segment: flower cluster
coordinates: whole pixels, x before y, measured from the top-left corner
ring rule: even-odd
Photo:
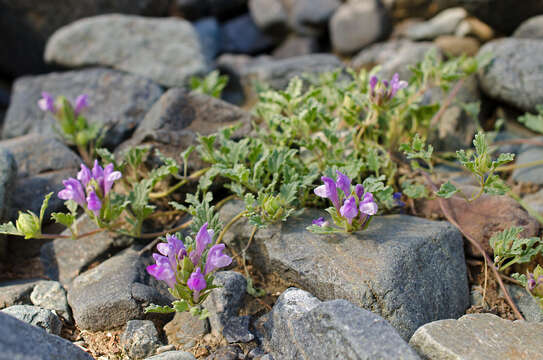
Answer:
[[[376,214],[378,210],[378,206],[375,201],[372,193],[364,191],[364,187],[360,184],[352,187],[350,178],[337,170],[337,180],[324,176],[320,179],[325,183],[315,188],[314,192],[318,197],[327,198],[332,202],[333,207],[327,209],[336,225],[348,232],[364,229],[367,227],[372,216]],[[320,218],[313,221],[313,226],[309,227],[309,230],[317,232],[334,232],[335,230],[324,218]]]
[[[147,267],[147,272],[157,279],[166,282],[172,295],[188,306],[182,307],[187,310],[201,304],[213,288],[213,279],[212,275],[215,270],[231,265],[232,258],[224,253],[225,245],[221,244],[212,245],[214,232],[207,229],[209,223],[205,223],[200,229],[193,244],[186,248],[184,243],[172,234],[166,237],[167,241],[157,245],[158,254],[154,252],[153,257],[156,263]]]
[[[56,103],[51,94],[46,92],[42,92],[42,98],[38,101],[38,105],[41,110],[50,112],[54,115],[59,115],[59,111],[61,110],[64,105],[62,102],[63,98],[59,98]],[[83,109],[89,106],[87,94],[81,94],[76,98],[75,105],[73,109],[76,118],[80,114]]]
[[[81,164],[81,169],[77,175],[77,179],[71,178],[62,181],[65,188],[58,193],[59,198],[65,200],[72,200],[80,206],[99,223],[103,218],[103,209],[107,208],[109,201],[109,194],[115,181],[121,178],[122,174],[118,171],[114,171],[114,164],[108,164],[104,169],[99,165],[96,159],[92,170],[83,164]]]
[[[527,277],[521,276],[525,279],[519,279],[525,286],[528,292],[535,298],[538,303],[540,307],[541,311],[543,311],[543,267],[537,265],[533,272],[528,272]],[[519,275],[514,273],[513,277],[519,278],[514,275]]]
[[[390,81],[384,80],[380,82],[377,76],[372,76],[369,81],[370,89],[370,98],[373,103],[379,105],[379,106],[392,99],[396,95],[398,91],[408,86],[408,82],[399,80],[399,74],[395,73]]]

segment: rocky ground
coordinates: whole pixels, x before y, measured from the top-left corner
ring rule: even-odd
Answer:
[[[464,83],[457,96],[460,100],[481,101],[481,125],[490,129],[498,118],[505,119],[505,129],[498,134],[498,140],[539,139],[515,120],[523,112],[534,112],[543,100],[543,2],[536,0],[513,1],[397,0],[180,0],[95,2],[66,0],[48,4],[36,1],[14,2],[0,0],[0,28],[4,51],[0,52],[0,220],[12,220],[20,209],[38,212],[44,195],[62,188],[61,180],[76,174],[82,161],[78,154],[59,140],[52,127],[54,119],[35,106],[43,90],[72,99],[84,92],[93,100],[86,117],[109,126],[104,145],[117,151],[132,145],[150,144],[169,157],[196,143],[197,134],[208,135],[225,126],[242,121],[237,137],[249,136],[256,81],[280,90],[292,77],[348,67],[358,69],[381,65],[380,73],[387,78],[397,71],[403,79],[410,77],[411,69],[432,48],[441,57],[492,53],[490,64]],[[201,321],[184,312],[174,316],[144,314],[143,310],[149,303],[166,304],[172,299],[166,288],[144,271],[152,261],[149,251],[141,251],[149,241],[100,233],[81,239],[28,240],[0,237],[0,359],[207,359],[211,360],[260,359],[543,359],[543,316],[534,299],[520,286],[507,282],[508,290],[527,321],[517,321],[495,282],[485,275],[480,255],[464,241],[461,232],[445,220],[437,201],[413,202],[405,214],[376,217],[366,232],[323,237],[304,230],[320,213],[313,209],[257,232],[248,251],[249,272],[256,285],[267,292],[262,298],[246,295],[247,281],[238,257],[229,270],[218,273],[215,282],[221,285],[204,303],[211,317]],[[540,236],[540,224],[510,198],[485,195],[472,203],[454,203],[456,221],[488,251],[490,235],[511,226],[524,226],[524,236]],[[443,151],[469,145],[477,127],[462,108],[453,104],[445,113],[435,144]],[[543,166],[516,169],[507,182],[535,210],[543,214]],[[192,76],[205,74],[214,68],[231,77],[222,99],[187,91],[187,82]],[[543,147],[511,140],[500,149],[517,154],[517,166],[542,158]],[[228,232],[224,240],[235,258],[248,240],[252,226],[241,220]],[[220,218],[226,223],[240,210],[240,204],[232,200],[221,209]],[[469,186],[460,174],[443,167],[440,172]],[[62,210],[63,202],[53,196],[48,212]],[[202,168],[201,160],[191,156],[190,170]],[[82,229],[92,228],[88,218],[77,219]],[[48,232],[62,231],[52,224]],[[179,224],[179,217],[164,222]]]

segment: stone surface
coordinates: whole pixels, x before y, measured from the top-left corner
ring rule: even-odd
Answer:
[[[100,232],[95,234],[78,240],[66,239],[57,239],[42,246],[40,253],[40,259],[46,275],[51,279],[59,281],[64,287],[69,287],[73,279],[82,272],[94,262],[103,258],[112,253],[118,248],[126,247],[128,239],[123,237],[117,237],[106,232]],[[76,220],[76,225],[80,233],[86,233],[96,229],[96,225],[87,216],[82,216]],[[69,231],[65,231],[62,235],[69,235]]]
[[[90,360],[94,359],[81,349],[70,342],[57,336],[49,334],[41,329],[26,323],[4,313],[0,312],[0,353],[4,359],[16,360],[51,359]]]
[[[282,0],[249,0],[248,4],[251,17],[256,25],[265,32],[276,34],[280,34],[286,31],[288,21],[288,17],[283,4]]]
[[[7,220],[6,218],[10,211],[12,200],[12,195],[14,192],[15,183],[17,178],[17,167],[13,155],[7,150],[0,147],[0,222],[3,223]],[[6,257],[7,253],[7,241],[5,235],[0,235],[0,261]]]
[[[79,94],[84,93],[88,94],[90,106],[84,110],[85,117],[91,122],[99,122],[108,128],[105,144],[113,146],[119,144],[140,122],[147,111],[162,93],[161,88],[151,81],[137,76],[106,69],[95,68],[90,69],[19,78],[14,84],[10,106],[6,115],[2,134],[2,138],[11,138],[30,133],[38,133],[50,136],[55,135],[54,126],[56,121],[51,114],[43,112],[36,104],[44,90],[55,96],[65,95],[69,100],[74,101]]]
[[[231,20],[225,23],[221,26],[221,42],[222,46],[221,51],[225,53],[257,54],[271,48],[277,43],[275,39],[270,36],[263,33],[253,20],[249,14],[246,14]],[[243,37],[239,35],[243,33]]]
[[[234,360],[243,359],[244,357],[243,351],[238,346],[232,345],[228,345],[230,346],[221,347],[213,353],[206,358],[206,360]]]
[[[38,215],[44,198],[49,192],[57,192],[63,188],[62,180],[76,175],[81,163],[80,157],[58,140],[50,137],[36,134],[32,134],[22,137],[0,141],[0,148],[6,149],[13,154],[17,168],[17,178],[14,185],[17,196],[13,197],[8,217],[16,218],[19,210],[30,210]],[[55,195],[51,197],[45,219],[48,221],[50,212],[58,211],[63,208],[64,201]]]
[[[215,18],[211,17],[207,17],[199,20],[193,24],[194,28],[198,35],[201,44],[202,50],[209,65],[212,63],[219,53],[221,49],[221,37],[220,26],[218,22]]]
[[[30,295],[34,287],[41,279],[29,279],[27,280],[18,280],[4,283],[0,283],[0,309],[1,309],[15,305],[31,304]]]
[[[144,359],[147,360],[196,360],[196,359],[191,353],[183,351],[169,351]]]
[[[505,196],[501,196],[484,194],[476,200],[469,203],[459,196],[454,196],[448,200],[449,209],[451,214],[462,228],[479,243],[487,253],[492,254],[493,252],[489,244],[489,239],[496,233],[504,230],[513,226],[520,226],[524,228],[522,236],[527,237],[537,236],[539,229],[539,223],[525,212],[515,200]],[[427,217],[443,216],[438,200],[429,200],[417,202],[417,210]],[[475,186],[456,184],[463,192],[469,196],[477,192],[479,188]],[[472,245],[468,243],[467,249],[469,254],[475,255],[480,253]]]
[[[479,49],[480,45],[479,40],[469,37],[461,37],[450,35],[441,35],[435,39],[435,44],[440,48],[442,52],[452,57],[460,56],[463,55],[472,56],[476,55]]]
[[[539,60],[543,55],[543,40],[525,39],[507,38],[488,42],[480,49],[479,54],[489,53],[492,57],[491,61],[479,71],[479,80],[482,90],[489,96],[525,111],[534,111],[536,106],[543,103],[543,90],[540,86],[543,76],[543,69]]]
[[[523,359],[540,359],[543,352],[543,324],[505,320],[491,314],[468,314],[457,320],[442,320],[427,324],[418,329],[411,339],[409,343],[420,355],[429,360],[446,359],[467,359],[490,360]]]
[[[388,19],[386,15],[386,11],[382,6],[378,0],[363,0],[343,3],[337,10],[332,17],[329,24],[329,28],[332,47],[338,52],[347,54],[353,53],[385,36],[388,26]]]
[[[156,350],[161,344],[158,333],[152,321],[146,320],[131,320],[127,322],[125,332],[121,335],[120,344],[121,346],[129,357],[134,360],[143,359],[154,354]]]
[[[525,182],[539,184],[539,185],[543,184],[543,165],[515,169],[513,172],[513,179],[520,182]],[[543,156],[543,148],[532,145],[523,144],[521,148],[521,152],[516,159],[516,164],[519,165],[541,160]],[[542,141],[543,137],[533,138]]]
[[[523,201],[529,205],[531,207],[537,212],[541,214],[543,214],[543,190],[541,190],[536,193],[527,195],[523,198]]]
[[[249,331],[250,320],[250,316],[239,316],[237,317],[232,317],[226,322],[222,332],[222,334],[229,343],[246,343],[251,341],[254,339],[254,335]]]
[[[183,86],[191,76],[202,74],[207,70],[205,59],[197,34],[191,24],[185,20],[172,18],[164,19],[156,19],[114,14],[93,17],[79,20],[56,31],[48,41],[45,52],[45,58],[47,62],[70,67],[97,65],[105,66],[135,74],[151,79],[164,86]]]
[[[180,346],[184,349],[189,349],[195,345],[196,341],[199,337],[208,333],[209,331],[209,322],[207,319],[201,320],[187,312],[176,313],[171,321],[164,326],[164,332],[167,338],[169,344]]]
[[[66,291],[58,281],[47,281],[39,281],[34,287],[30,296],[30,301],[36,306],[53,311],[58,315],[71,322],[72,321],[71,312],[68,305]]]
[[[241,123],[242,127],[234,135],[238,137],[249,134],[251,121],[251,114],[237,107],[215,98],[195,92],[187,93],[184,89],[172,88],[165,93],[153,106],[135,132],[131,139],[120,146],[120,151],[130,146],[146,144],[158,149],[166,156],[176,159],[179,164],[183,162],[179,154],[190,146],[198,144],[198,135],[205,136],[216,132],[222,128]],[[193,152],[189,158],[189,169],[197,169],[204,166],[197,153]]]
[[[122,253],[107,260],[96,267],[78,276],[73,282],[68,291],[68,301],[72,309],[74,319],[79,328],[92,331],[111,329],[123,325],[129,320],[144,318],[143,309],[151,303],[162,305],[169,304],[170,300],[161,295],[156,289],[149,286],[150,280],[145,270],[145,264],[135,250],[129,249]]]
[[[426,22],[414,25],[409,28],[406,33],[407,37],[413,40],[432,40],[441,35],[453,35],[459,23],[467,17],[467,13],[465,9],[459,7],[445,10]]]
[[[514,32],[513,37],[520,38],[543,39],[543,15],[539,15],[531,18],[523,22]]]
[[[274,306],[271,315],[266,325],[269,332],[263,340],[263,346],[274,358],[287,360],[294,359],[320,360],[335,359],[419,359],[415,352],[407,345],[394,328],[378,315],[360,308],[345,300],[335,300],[322,302],[305,291],[294,288],[288,288],[279,298]]]
[[[263,271],[274,271],[287,281],[299,284],[322,300],[345,299],[357,305],[381,315],[394,326],[403,337],[408,339],[420,325],[439,319],[457,317],[463,314],[469,304],[469,295],[462,239],[460,233],[448,223],[431,221],[416,217],[400,215],[375,217],[367,230],[349,235],[340,234],[323,236],[310,233],[305,229],[313,219],[324,216],[323,212],[308,208],[302,215],[258,231],[249,250],[252,262]],[[248,239],[250,226],[241,220],[234,225],[224,239],[228,245],[239,249]],[[225,205],[219,213],[224,224],[241,210],[240,202],[232,202]]]
[[[295,35],[289,35],[272,53],[273,56],[278,59],[283,59],[298,56],[308,55],[319,51],[320,46],[319,46],[317,38],[311,37],[306,37]]]
[[[62,324],[58,317],[52,311],[35,306],[27,305],[13,305],[13,306],[3,309],[2,312],[34,326],[44,329],[48,334],[60,335]]]
[[[289,11],[289,22],[292,29],[297,33],[301,35],[317,35],[321,34],[326,30],[329,20],[341,4],[341,0],[296,0],[290,2]]]
[[[511,297],[527,321],[532,322],[543,322],[543,313],[536,299],[529,294],[526,289],[518,285],[506,284],[507,289]],[[502,293],[500,288],[500,294]]]
[[[486,24],[474,17],[469,17],[466,19],[462,20],[456,29],[455,34],[457,36],[463,37],[470,36],[476,38],[482,42],[486,42],[491,40],[494,36],[494,30]]]

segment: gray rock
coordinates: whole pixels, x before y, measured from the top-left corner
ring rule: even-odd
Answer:
[[[531,207],[537,212],[541,214],[543,214],[543,190],[541,190],[536,193],[527,195],[523,197],[523,201]]]
[[[68,304],[66,292],[60,283],[55,281],[39,281],[34,287],[30,296],[30,300],[35,306],[54,311],[58,315],[70,322],[72,321],[71,314]]]
[[[109,146],[114,146],[120,143],[140,122],[147,111],[162,93],[161,88],[149,80],[137,76],[106,69],[95,68],[83,70],[24,77],[17,80],[14,84],[10,106],[4,122],[2,138],[11,138],[31,133],[37,133],[52,136],[56,133],[53,128],[56,121],[51,114],[44,112],[38,108],[37,103],[43,91],[50,92],[54,97],[64,95],[73,102],[80,93],[85,93],[89,95],[90,107],[84,110],[85,117],[91,122],[99,122],[108,128],[105,144]],[[85,42],[80,44],[89,44]]]
[[[105,261],[98,266],[78,276],[68,290],[68,301],[72,309],[74,319],[79,328],[92,331],[110,329],[123,325],[129,320],[144,318],[143,309],[151,303],[162,305],[169,304],[170,300],[163,296],[155,289],[149,286],[150,281],[145,269],[145,265],[135,250],[129,249],[124,252]]]
[[[150,357],[144,360],[196,360],[196,358],[190,353],[183,351],[169,351],[161,354]]]
[[[208,356],[205,360],[233,360],[244,359],[244,355],[242,351],[239,346],[229,345],[230,346],[219,347],[215,352]]]
[[[210,313],[209,320],[211,328],[213,334],[218,335],[222,335],[224,329],[233,318],[236,318],[245,298],[247,284],[245,278],[239,273],[232,271],[219,271],[215,277],[214,284],[222,287],[215,289],[203,303],[203,307],[207,309]]]
[[[341,298],[381,315],[395,327],[402,337],[408,339],[420,325],[439,319],[457,317],[463,314],[469,303],[469,291],[466,273],[463,245],[460,233],[448,223],[431,221],[422,218],[400,215],[375,217],[367,231],[346,235],[342,234],[322,236],[310,233],[305,229],[313,219],[326,215],[320,211],[308,208],[303,214],[257,232],[249,251],[253,264],[257,264],[261,270],[279,272],[285,280],[301,285],[321,299],[328,300]],[[238,249],[247,242],[250,226],[244,220],[234,225],[224,239],[228,245]],[[219,213],[224,224],[242,209],[238,201],[224,205]]]
[[[154,354],[157,348],[161,346],[161,342],[157,331],[152,321],[146,320],[131,320],[127,322],[125,331],[121,336],[120,342],[121,346],[129,357],[134,360],[143,359]]]
[[[423,326],[416,331],[409,343],[422,357],[429,360],[452,359],[504,360],[509,359],[540,359],[543,352],[543,324],[520,321],[513,321],[505,320],[491,314],[468,314],[457,320],[450,319],[433,322]]]
[[[29,135],[8,140],[0,141],[0,147],[9,150],[13,155],[17,168],[17,178],[15,182],[15,189],[17,196],[13,197],[12,206],[9,211],[9,218],[16,218],[19,210],[31,210],[38,215],[45,195],[52,191],[56,193],[50,200],[48,210],[45,217],[48,221],[50,213],[62,209],[65,201],[60,199],[56,195],[63,187],[62,180],[76,175],[82,160],[72,151],[58,140],[50,137],[36,134]]]
[[[73,279],[74,279],[92,263],[109,255],[114,252],[117,248],[126,246],[126,238],[122,237],[117,237],[107,232],[100,232],[95,234],[78,240],[69,239],[57,239],[42,246],[41,250],[40,259],[46,275],[51,279],[59,281],[64,287],[69,287]],[[85,216],[76,219],[76,225],[80,234],[83,234],[95,230],[96,226],[92,220]],[[65,231],[62,235],[69,235],[69,231]]]
[[[294,35],[289,35],[271,54],[277,59],[284,59],[292,57],[307,55],[318,52],[320,47],[317,38],[313,37],[302,36]]]
[[[13,306],[0,310],[4,313],[12,316],[27,323],[43,329],[49,334],[60,335],[62,324],[58,317],[52,311],[35,306],[27,305],[13,305]]]
[[[216,132],[224,127],[242,123],[242,128],[233,135],[237,137],[249,134],[252,117],[250,113],[216,98],[195,92],[188,93],[184,90],[179,88],[172,88],[167,91],[153,106],[135,132],[132,138],[121,145],[119,151],[135,145],[149,145],[160,150],[164,155],[174,158],[181,164],[180,152],[192,145],[198,145],[198,135],[208,135]],[[189,158],[189,169],[197,169],[204,166],[197,153],[193,152]]]
[[[198,35],[201,44],[202,50],[209,65],[212,63],[219,53],[221,49],[221,43],[220,26],[218,22],[215,18],[211,17],[207,17],[193,23],[194,28]]]
[[[385,36],[388,28],[388,18],[385,10],[379,0],[362,0],[356,1],[346,2],[339,7],[330,20],[329,27],[330,35],[332,46],[337,52],[345,54],[353,53]]]
[[[432,40],[441,35],[453,35],[457,27],[468,15],[465,9],[458,7],[445,10],[426,22],[415,24],[408,28],[406,33],[407,37],[413,40]]]
[[[539,15],[531,18],[523,22],[514,32],[513,37],[520,38],[543,39],[543,15]]]
[[[254,335],[249,331],[250,316],[239,316],[230,318],[228,322],[226,322],[222,333],[226,340],[230,343],[246,343],[251,341],[254,339]]]
[[[491,61],[479,71],[479,82],[482,89],[488,96],[507,103],[525,111],[535,111],[536,106],[543,103],[543,90],[539,85],[543,78],[543,69],[539,60],[543,54],[543,40],[525,39],[507,38],[488,42],[480,49],[479,54],[489,53],[492,57]]]
[[[272,311],[271,332],[271,339],[264,339],[264,347],[275,358],[287,360],[292,359],[369,359],[419,359],[415,352],[409,347],[392,326],[379,316],[368,311],[361,309],[345,300],[337,300],[322,302],[305,291],[294,288],[290,288],[280,296]]]
[[[337,9],[341,4],[341,1],[337,0],[296,0],[293,3],[289,11],[289,19],[290,25],[295,32],[301,35],[320,35],[326,30],[329,20]]]
[[[190,349],[196,344],[196,340],[203,335],[207,334],[209,331],[209,323],[208,319],[202,320],[187,312],[182,313],[176,313],[173,319],[164,326],[164,332],[167,338],[169,344],[175,345],[179,345],[184,349]]]
[[[518,168],[513,171],[513,179],[519,182],[525,182],[537,184],[543,184],[543,164],[542,165],[524,168]],[[521,148],[521,152],[516,158],[516,164],[520,165],[528,163],[535,161],[541,160],[543,156],[543,148],[534,145],[524,144]],[[537,138],[533,138],[542,141],[543,137],[539,137]]]
[[[543,322],[543,313],[536,299],[527,292],[525,288],[515,285],[510,284],[506,284],[507,289],[512,299],[518,307],[520,311],[524,316],[527,321],[534,322]]]
[[[18,280],[10,282],[0,283],[0,309],[2,309],[14,305],[18,305],[31,304],[30,295],[34,287],[41,279],[30,279],[26,280]]]
[[[17,178],[17,170],[16,163],[12,154],[8,151],[0,147],[0,222],[2,223],[5,221],[11,207],[12,199],[12,195],[14,192],[15,183]],[[7,249],[7,241],[5,235],[0,235],[0,261],[5,258]]]
[[[288,17],[283,4],[282,0],[249,0],[248,4],[251,16],[257,26],[265,32],[273,34],[281,34],[286,30],[288,22]]]
[[[256,54],[272,48],[278,41],[270,36],[263,33],[253,20],[249,14],[246,14],[233,19],[225,23],[221,27],[221,36],[222,52],[227,53]],[[243,37],[239,35],[243,33]]]
[[[172,18],[164,19],[156,19],[124,15],[114,14],[92,17],[79,20],[56,31],[47,42],[45,53],[45,60],[50,63],[71,67],[98,65],[106,66],[146,77],[166,86],[181,86],[186,83],[191,76],[204,73],[207,68],[205,60],[197,34],[192,26],[185,20]]]
[[[4,313],[0,312],[0,353],[3,359],[18,360],[51,359],[92,360],[93,358],[84,351],[70,342],[55,335],[51,335],[41,329],[26,323]]]

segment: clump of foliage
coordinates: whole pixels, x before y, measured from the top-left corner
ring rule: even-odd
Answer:
[[[224,75],[220,75],[219,70],[214,70],[204,77],[199,77],[195,76],[190,79],[190,86],[191,90],[205,94],[216,98],[220,98],[222,93],[228,82],[228,76]]]

